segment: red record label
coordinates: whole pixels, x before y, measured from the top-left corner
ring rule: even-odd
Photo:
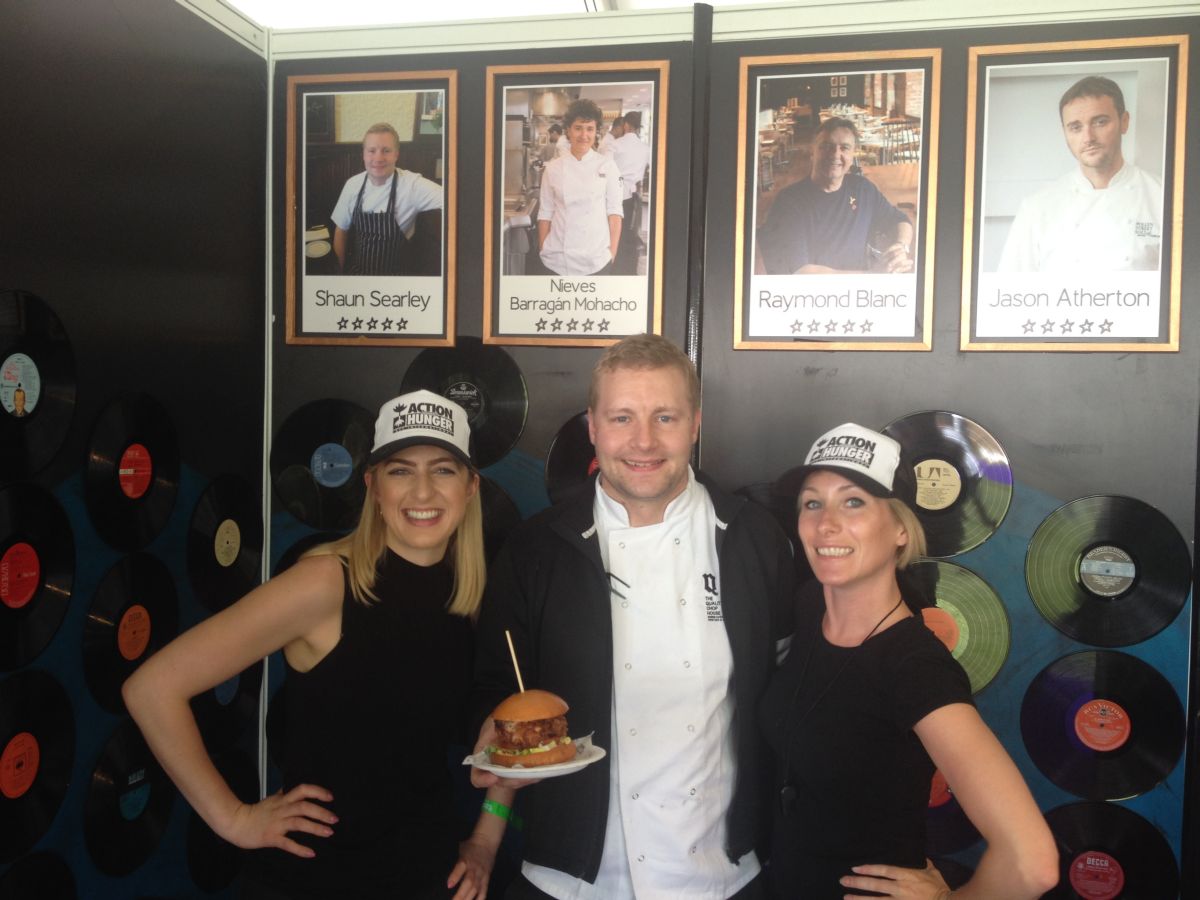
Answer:
[[[36,550],[32,545],[24,542],[17,542],[7,549],[0,559],[0,601],[9,608],[16,609],[24,607],[34,596],[40,583],[41,573],[40,559]]]
[[[145,651],[151,638],[151,616],[146,608],[137,603],[129,607],[122,616],[117,629],[117,642],[119,651],[126,660],[133,661],[139,658]]]
[[[952,799],[952,794],[945,778],[939,769],[936,768],[931,780],[929,801],[927,805],[931,808],[935,808],[943,806]]]
[[[153,470],[151,452],[143,445],[136,442],[127,447],[121,456],[118,468],[118,480],[122,492],[130,499],[140,499],[147,491],[151,483]]]
[[[960,632],[959,627],[953,616],[944,610],[937,607],[926,607],[921,610],[922,617],[927,628],[934,633],[947,649],[953,653],[957,646],[960,638]]]
[[[594,455],[589,463],[587,471],[588,477],[590,477],[596,473],[599,469],[599,463],[597,458]]]
[[[1074,722],[1076,736],[1085,746],[1096,751],[1113,751],[1124,745],[1130,736],[1131,724],[1128,714],[1119,704],[1106,699],[1096,699],[1086,703],[1076,712]]]
[[[20,732],[9,741],[0,755],[0,793],[10,800],[22,797],[31,787],[37,776],[40,763],[40,751],[38,742],[35,736],[28,732]]]
[[[1089,900],[1112,900],[1120,895],[1124,887],[1125,879],[1123,868],[1113,856],[1098,850],[1087,850],[1075,857],[1070,866],[1069,877],[1071,886],[1080,897]]]

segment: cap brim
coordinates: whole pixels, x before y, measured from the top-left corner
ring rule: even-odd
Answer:
[[[414,446],[435,446],[447,450],[459,460],[468,466],[474,469],[474,464],[469,457],[463,454],[460,448],[450,442],[426,436],[412,436],[392,441],[373,451],[368,458],[367,465],[374,465],[388,458],[403,449]]]
[[[793,498],[798,496],[805,480],[812,472],[824,470],[834,472],[846,478],[876,497],[887,498],[896,497],[895,493],[886,489],[873,479],[857,470],[835,465],[819,464],[817,465],[801,465],[787,471],[776,480],[776,490],[781,494]]]

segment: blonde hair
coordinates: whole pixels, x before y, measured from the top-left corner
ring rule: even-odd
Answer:
[[[896,569],[903,570],[926,554],[927,546],[926,537],[921,523],[912,508],[903,501],[896,498],[886,498],[886,502],[894,517],[908,535],[908,543],[897,548]]]
[[[666,368],[673,368],[680,372],[685,381],[689,402],[693,411],[700,409],[701,391],[698,376],[691,360],[679,347],[660,335],[644,333],[631,335],[608,347],[594,366],[589,387],[588,408],[595,409],[599,396],[599,383],[602,376],[620,369],[647,370]]]
[[[363,144],[371,134],[388,134],[392,137],[398,152],[401,145],[401,140],[397,130],[391,124],[384,122],[378,122],[370,126],[364,134]]]
[[[331,555],[337,557],[347,573],[351,593],[355,600],[365,605],[380,601],[374,590],[378,565],[386,550],[386,528],[369,491],[363,503],[358,524],[354,530],[338,540],[320,545],[304,553],[302,557]],[[452,614],[472,619],[477,618],[486,578],[486,567],[482,527],[481,491],[477,489],[468,501],[463,518],[451,539],[448,555],[452,554],[454,589],[446,610]],[[476,475],[474,469],[465,466],[469,478]],[[374,473],[377,465],[367,471]]]

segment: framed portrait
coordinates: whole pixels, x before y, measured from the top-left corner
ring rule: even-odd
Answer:
[[[659,60],[539,66],[492,66],[487,68],[487,153],[485,177],[484,343],[517,345],[604,346],[632,333],[662,333],[663,225],[669,62]]]
[[[933,277],[941,53],[940,49],[745,57],[740,60],[739,138],[735,252],[734,345],[736,349],[848,350],[931,350]]]
[[[962,307],[959,344],[963,350],[1152,352],[1179,350],[1179,333],[1186,94],[1187,35],[1035,44],[972,47],[969,52]]]
[[[286,259],[286,343],[378,346],[444,346],[453,344],[455,312],[455,132],[457,74],[453,70],[362,74],[290,76],[287,84]]]

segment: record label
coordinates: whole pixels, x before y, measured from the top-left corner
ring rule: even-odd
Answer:
[[[145,446],[135,443],[125,449],[120,458],[118,466],[118,481],[125,496],[131,499],[140,499],[147,491],[151,483],[153,469],[151,455]]]
[[[36,779],[40,763],[40,750],[36,737],[28,732],[20,732],[10,739],[0,754],[0,793],[10,800],[15,800],[25,795]]]
[[[483,392],[473,383],[466,381],[460,381],[448,386],[443,395],[459,404],[467,413],[469,419],[474,419],[483,411],[485,399]]]
[[[1101,752],[1115,750],[1124,745],[1130,734],[1131,724],[1128,714],[1117,704],[1109,700],[1097,699],[1083,704],[1075,715],[1075,734],[1087,748]]]
[[[344,446],[334,443],[326,443],[317,447],[312,456],[311,469],[313,476],[320,485],[329,488],[338,488],[345,484],[350,478],[354,468],[351,454]]]
[[[236,561],[241,547],[241,533],[237,522],[232,519],[225,519],[218,525],[213,545],[214,555],[219,565],[223,568],[228,568]]]
[[[960,612],[947,601],[939,600],[939,605],[934,607],[925,607],[920,611],[925,624],[953,655],[959,649],[960,641],[965,643],[969,635],[969,626]]]
[[[0,558],[0,602],[11,609],[19,609],[27,605],[40,587],[41,572],[40,563],[36,549],[27,543],[19,541],[8,548]]]
[[[1122,866],[1114,857],[1100,850],[1088,850],[1075,857],[1071,864],[1069,877],[1072,888],[1085,900],[1112,900],[1119,896],[1124,887],[1125,879]]]
[[[24,353],[15,353],[8,356],[0,366],[0,403],[6,411],[15,418],[20,418],[30,415],[37,407],[41,393],[41,376],[35,361]]]
[[[145,782],[145,770],[141,770],[130,776],[130,783],[120,796],[118,801],[118,805],[121,816],[127,821],[132,822],[138,819],[144,812],[148,806],[152,790],[151,785]]]
[[[128,661],[134,661],[140,658],[149,644],[151,633],[151,618],[147,609],[139,604],[133,604],[122,614],[117,630],[117,643],[120,654]]]
[[[1136,577],[1137,569],[1132,557],[1118,547],[1105,545],[1091,549],[1084,555],[1080,565],[1080,578],[1083,585],[1094,594],[1104,597],[1116,597],[1126,592],[1132,585]]]
[[[962,479],[957,469],[947,461],[934,458],[929,458],[914,466],[916,478],[916,501],[919,507],[928,510],[941,510],[949,508],[957,501],[962,489]]]
[[[929,808],[935,808],[943,806],[953,798],[947,782],[944,776],[939,769],[935,769],[934,773],[931,780],[929,801],[928,804]]]

